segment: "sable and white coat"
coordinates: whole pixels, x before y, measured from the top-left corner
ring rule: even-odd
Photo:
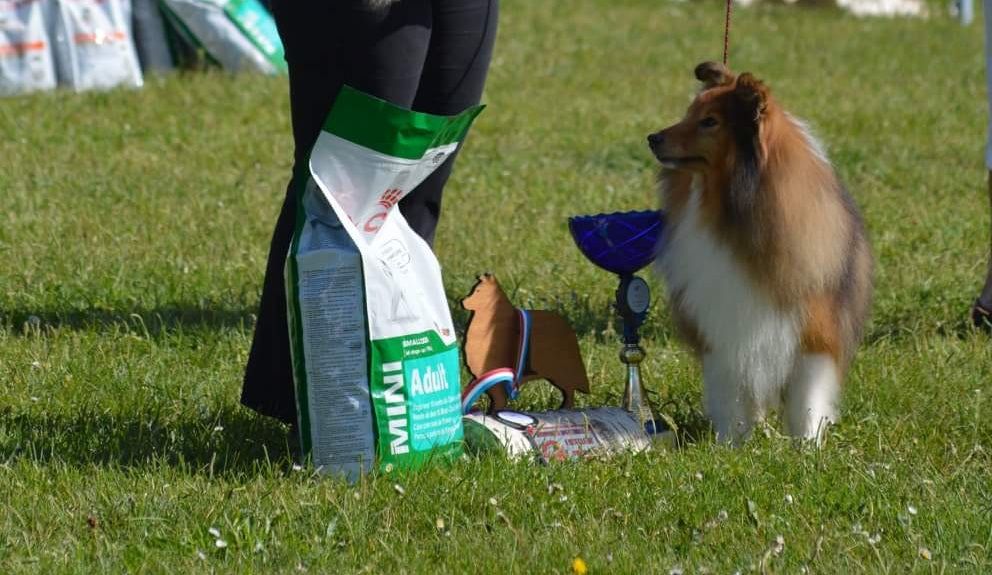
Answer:
[[[681,334],[702,361],[704,408],[720,440],[738,442],[749,434],[756,422],[783,403],[787,430],[795,436],[819,440],[826,425],[837,420],[841,384],[858,343],[870,303],[872,260],[862,221],[853,201],[836,176],[824,152],[804,124],[781,109],[764,84],[747,74],[736,77],[719,64],[708,63],[697,66],[696,75],[705,84],[682,121],[648,137],[650,146],[662,165],[659,181],[669,222],[663,251],[655,267],[666,280],[671,311]]]

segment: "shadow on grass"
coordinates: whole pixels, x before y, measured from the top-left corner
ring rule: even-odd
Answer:
[[[663,397],[656,393],[649,391],[647,395],[647,401],[653,413],[658,416],[670,426],[674,423],[676,446],[682,446],[712,440],[711,424],[701,411],[698,402],[699,398],[687,393],[674,393],[667,397]]]
[[[87,410],[56,414],[33,412],[26,413],[0,412],[0,457],[5,461],[23,460],[45,464],[54,463],[81,466],[91,465],[128,468],[166,465],[184,469],[193,474],[220,475],[238,475],[275,467],[287,469],[293,464],[290,442],[286,427],[271,419],[253,414],[245,408],[231,406],[209,415],[185,414],[175,417],[153,412],[126,414]]]
[[[87,308],[46,310],[0,310],[0,326],[5,326],[11,334],[22,336],[42,333],[47,329],[68,329],[84,331],[139,333],[155,337],[182,330],[196,331],[235,328],[246,330],[253,328],[258,307],[226,307],[221,304],[201,303],[172,305],[153,308],[137,308],[128,310]],[[589,298],[575,298],[571,300],[530,305],[528,309],[542,309],[554,311],[564,316],[580,337],[591,332],[598,341],[608,341],[606,335],[614,319],[612,309],[607,305],[592,305]],[[457,333],[464,334],[470,315],[460,304],[459,300],[448,299]]]
[[[982,336],[983,332],[974,326],[970,318],[940,320],[926,323],[913,319],[883,323],[876,321],[866,333],[861,346],[865,347],[872,346],[885,341],[903,341],[926,334],[948,339],[965,340],[978,336]]]
[[[232,307],[210,302],[196,304],[179,304],[150,308],[121,309],[73,308],[52,310],[0,310],[0,326],[6,326],[11,333],[22,336],[42,332],[47,329],[66,329],[108,332],[118,331],[139,333],[154,337],[182,330],[211,330],[229,328],[250,329],[254,324],[256,307]]]
[[[94,308],[36,309],[0,309],[0,327],[6,327],[9,333],[18,336],[38,334],[50,329],[68,329],[86,331],[136,333],[156,337],[183,330],[191,331],[229,329],[251,330],[256,322],[257,304],[232,306],[228,303],[204,301],[196,303],[180,303],[150,308],[116,309]],[[526,308],[553,311],[563,316],[580,338],[591,334],[599,343],[619,341],[615,325],[617,320],[610,301],[595,301],[590,297],[573,293],[570,297],[556,298],[552,301],[524,301],[516,303]],[[460,304],[460,299],[449,296],[448,301],[456,329],[460,336],[464,334],[470,315]],[[658,326],[657,312],[652,312],[650,321],[642,327],[641,334],[647,338],[664,331],[664,326]]]
[[[238,406],[227,406],[216,412],[172,415],[150,411],[131,413],[114,413],[107,410],[83,409],[66,413],[51,413],[39,410],[18,413],[9,407],[0,411],[0,463],[8,464],[20,461],[44,465],[65,465],[83,468],[94,466],[112,469],[130,469],[172,467],[186,474],[216,477],[239,477],[276,472],[284,473],[293,469],[296,441],[284,425]],[[676,447],[713,440],[710,426],[691,394],[680,394],[663,400],[657,395],[648,396],[653,411],[676,425]]]

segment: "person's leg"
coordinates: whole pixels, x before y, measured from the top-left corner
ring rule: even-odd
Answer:
[[[987,263],[987,271],[984,286],[978,299],[972,309],[972,319],[975,326],[985,331],[992,332],[992,221],[990,221],[990,236],[989,251]],[[987,190],[989,202],[989,212],[992,216],[992,166],[988,171]],[[992,128],[989,133],[992,134]]]
[[[323,3],[298,2],[293,0],[274,0],[275,14],[284,43],[290,78],[290,93],[296,163],[306,165],[311,148],[341,86],[345,84],[402,107],[411,108],[420,84],[430,41],[432,8],[430,0],[402,0],[382,9],[370,8],[368,0],[339,0]]]
[[[985,160],[988,173],[987,192],[988,190],[990,215],[992,215],[992,0],[984,0],[984,7],[983,14],[985,29],[986,88],[986,97],[988,101],[989,119]],[[992,227],[990,227],[990,242],[985,283],[982,291],[972,308],[972,321],[976,327],[992,333]]]
[[[443,115],[453,115],[479,103],[481,99],[496,36],[498,13],[498,0],[432,0],[433,9],[431,40],[423,73],[413,106],[418,111]],[[440,213],[443,188],[451,173],[457,154],[451,156],[435,171],[400,202],[400,209],[411,228],[432,245]]]
[[[289,68],[290,98],[295,150],[294,182],[290,183],[272,236],[256,325],[243,383],[241,402],[250,408],[288,423],[295,422],[296,416],[283,269],[296,218],[296,190],[301,179],[306,179],[309,154],[341,85],[346,84],[405,107],[412,105],[419,84],[430,36],[430,6],[428,0],[405,0],[386,10],[370,10],[363,0],[339,1],[323,3],[301,3],[294,0],[276,0],[273,11],[285,46]]]

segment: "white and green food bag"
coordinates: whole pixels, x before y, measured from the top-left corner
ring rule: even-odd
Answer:
[[[320,470],[354,479],[378,464],[379,469],[415,468],[432,459],[448,459],[462,454],[459,352],[438,262],[429,246],[409,227],[396,204],[454,152],[482,106],[449,117],[412,112],[346,87],[338,96],[311,153],[309,173],[295,179],[303,187],[296,225],[286,264],[287,298],[302,452]]]
[[[268,74],[285,73],[287,69],[283,47],[273,18],[258,0],[161,0],[164,14],[185,40],[194,43],[225,69],[233,72],[256,71]]]

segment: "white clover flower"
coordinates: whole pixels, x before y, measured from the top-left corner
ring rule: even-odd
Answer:
[[[785,541],[783,535],[776,535],[774,543],[772,550],[773,554],[777,556],[781,554],[784,550],[785,546]]]

